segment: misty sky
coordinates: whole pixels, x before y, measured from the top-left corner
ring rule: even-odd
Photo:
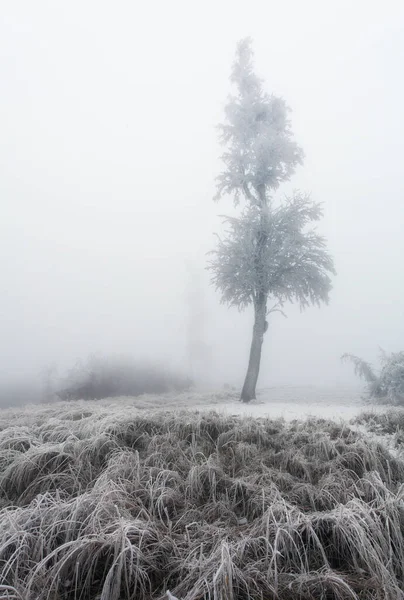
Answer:
[[[0,379],[35,376],[44,365],[54,362],[63,367],[90,353],[120,353],[168,359],[176,366],[184,361],[187,330],[187,264],[191,263],[203,272],[204,339],[212,346],[214,367],[211,378],[219,383],[241,381],[247,364],[253,311],[242,314],[219,305],[219,296],[207,286],[208,276],[202,270],[221,224],[217,215],[231,211],[231,201],[213,204],[214,179],[222,167],[215,125],[220,122],[230,85],[228,80],[237,40],[247,35],[253,37],[257,71],[266,81],[266,90],[283,96],[291,108],[294,135],[305,151],[306,160],[284,192],[296,188],[311,191],[313,199],[324,202],[325,217],[320,227],[328,238],[338,271],[329,306],[300,313],[298,307],[287,308],[289,319],[272,316],[264,347],[260,385],[352,382],[351,368],[340,365],[339,356],[346,350],[375,360],[379,345],[388,351],[404,349],[404,171],[404,82],[404,4],[402,0],[258,1],[155,2],[90,0],[2,0],[0,8],[0,273]]]

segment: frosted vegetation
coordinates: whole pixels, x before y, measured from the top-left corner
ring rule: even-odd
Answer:
[[[177,598],[192,600],[212,598],[223,599],[401,598],[404,592],[403,581],[404,530],[403,495],[404,461],[390,454],[381,443],[342,423],[320,420],[286,423],[281,420],[239,418],[212,413],[141,412],[130,406],[72,402],[25,411],[0,412],[0,505],[0,593],[2,598],[47,599],[162,599],[168,590]]]
[[[380,360],[381,366],[379,372],[375,371],[371,364],[360,358],[351,354],[344,354],[341,360],[350,361],[354,366],[355,372],[358,376],[366,381],[368,394],[370,398],[375,399],[380,402],[395,404],[404,405],[404,352],[397,352],[389,354],[382,351]]]
[[[96,399],[118,396],[138,396],[144,394],[160,394],[188,389],[192,382],[186,377],[162,367],[163,366],[139,362],[123,357],[90,356],[86,361],[78,361],[59,382],[53,382],[54,392],[50,394],[51,398],[55,396],[63,400]],[[49,382],[49,387],[52,388],[52,382]]]
[[[74,365],[65,372],[60,372],[54,364],[49,365],[41,371],[40,378],[25,382],[16,382],[12,384],[7,384],[0,382],[0,408],[6,408],[12,406],[22,406],[42,402],[49,403],[62,400],[89,400],[116,397],[135,397],[146,394],[164,394],[188,390],[192,385],[191,379],[182,372],[165,366],[161,363],[137,360],[127,356],[111,355],[91,355],[85,359],[78,359]]]

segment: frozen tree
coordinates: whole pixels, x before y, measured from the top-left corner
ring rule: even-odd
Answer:
[[[219,175],[216,201],[225,195],[232,195],[236,207],[243,201],[242,212],[238,218],[225,217],[226,231],[223,237],[219,237],[208,268],[212,271],[212,281],[221,293],[223,303],[243,309],[252,303],[254,310],[254,322],[248,369],[240,399],[247,403],[254,398],[259,373],[263,338],[268,326],[266,318],[270,311],[281,310],[286,301],[298,301],[302,307],[327,301],[331,286],[330,273],[334,273],[333,262],[326,249],[324,239],[311,225],[322,217],[321,207],[305,194],[298,193],[279,202],[274,196],[281,183],[288,181],[303,160],[303,152],[293,139],[288,116],[289,110],[283,100],[265,92],[261,80],[254,74],[250,39],[239,42],[231,79],[236,88],[236,96],[231,96],[225,109],[226,123],[219,126],[222,142],[227,148],[223,155],[224,171]]]

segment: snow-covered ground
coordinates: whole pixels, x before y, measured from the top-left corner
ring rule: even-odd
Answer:
[[[227,389],[212,391],[193,391],[177,394],[155,395],[149,395],[133,398],[118,398],[102,400],[96,403],[101,406],[128,407],[144,410],[153,409],[181,410],[186,409],[203,411],[208,410],[214,410],[220,413],[231,415],[243,415],[255,417],[283,418],[287,421],[309,417],[350,420],[365,410],[373,410],[378,413],[386,407],[374,406],[365,401],[362,387],[322,386],[278,386],[259,390],[257,394],[257,399],[248,404],[240,403],[239,398],[239,392]]]
[[[214,402],[209,406],[209,396],[207,393],[205,401],[192,407],[202,410],[208,408],[227,414],[233,414],[257,417],[284,418],[285,420],[302,419],[309,417],[350,420],[366,409],[378,412],[384,408],[368,404],[363,397],[363,389],[356,387],[294,386],[285,386],[264,389],[259,391],[256,400],[248,404],[244,404],[239,401],[237,395],[229,393],[228,398],[223,397],[221,402],[218,397],[214,397]]]
[[[30,405],[20,408],[5,409],[0,411],[0,425],[11,420],[15,423],[23,424],[38,420],[55,419],[63,419],[66,414],[77,411],[101,417],[121,415],[130,418],[130,414],[140,411],[163,410],[191,410],[206,411],[210,410],[229,415],[243,415],[255,417],[283,418],[288,421],[310,417],[349,421],[365,410],[384,411],[387,407],[370,405],[363,398],[363,388],[357,387],[293,386],[279,386],[260,390],[255,401],[248,404],[240,403],[238,391],[226,389],[214,391],[199,391],[195,390],[178,394],[148,395],[136,397],[118,397],[95,401],[60,402],[40,405]]]

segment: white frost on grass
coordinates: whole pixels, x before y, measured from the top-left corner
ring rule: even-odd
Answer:
[[[247,406],[237,402],[237,395],[231,391],[70,402],[0,411],[1,496],[0,501],[0,557],[3,597],[39,600],[65,595],[104,598],[161,598],[162,584],[173,590],[166,598],[224,597],[227,574],[233,575],[236,590],[252,590],[257,579],[268,598],[276,587],[278,598],[317,597],[359,598],[351,585],[367,594],[368,589],[385,590],[389,598],[402,598],[404,535],[401,519],[404,463],[392,457],[374,433],[374,442],[343,424],[314,421],[285,422],[269,420],[282,417],[288,420],[303,416],[350,418],[365,408],[357,391],[289,387],[262,390],[257,401]],[[208,411],[213,409],[221,413],[266,416],[270,419],[226,418]],[[347,563],[355,566],[346,577],[344,569],[329,569],[348,554]],[[386,426],[404,421],[399,414],[396,420],[375,419]],[[148,573],[160,573],[151,591]],[[317,543],[307,545],[302,533]],[[331,530],[335,544],[328,543]]]

